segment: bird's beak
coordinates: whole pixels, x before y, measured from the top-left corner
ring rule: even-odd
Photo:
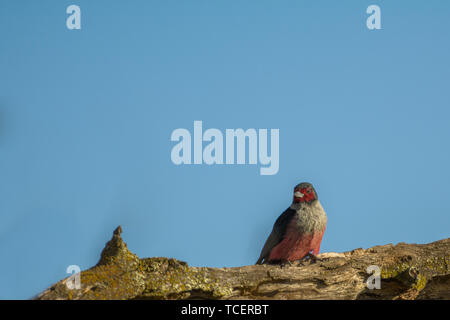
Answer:
[[[299,191],[296,191],[294,194],[294,196],[298,198],[301,198],[305,195]]]

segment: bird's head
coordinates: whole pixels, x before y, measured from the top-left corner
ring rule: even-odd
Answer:
[[[318,199],[317,193],[316,192],[314,188],[310,183],[305,182],[299,184],[294,188],[294,192],[293,203],[309,203],[313,201]]]

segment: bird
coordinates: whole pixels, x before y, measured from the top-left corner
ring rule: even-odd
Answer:
[[[303,182],[295,186],[292,204],[279,216],[275,222],[272,230],[263,247],[256,264],[272,263],[270,264],[285,263],[300,260],[308,256],[317,261],[317,255],[319,254],[321,242],[326,228],[327,220],[327,215],[319,201],[317,193],[312,184],[307,182]]]

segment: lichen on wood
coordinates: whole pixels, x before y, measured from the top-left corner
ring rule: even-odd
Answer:
[[[326,253],[319,255],[319,261],[308,260],[282,265],[254,265],[230,268],[191,267],[186,263],[172,258],[158,257],[141,259],[129,251],[121,236],[122,230],[120,225],[115,231],[103,250],[99,262],[93,267],[80,273],[81,288],[77,289],[66,286],[71,277],[59,281],[34,299],[450,299],[450,277],[449,266],[450,238],[427,244],[391,244],[365,249],[357,249],[342,253]],[[369,265],[379,266],[381,273],[381,289],[368,289],[366,282],[370,275],[366,271]]]

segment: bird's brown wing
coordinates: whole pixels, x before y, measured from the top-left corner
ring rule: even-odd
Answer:
[[[288,208],[279,216],[274,225],[271,233],[265,243],[262,250],[259,258],[256,264],[262,264],[267,262],[269,256],[272,249],[280,243],[283,239],[286,233],[287,226],[292,219],[296,213],[296,211],[290,208]]]

